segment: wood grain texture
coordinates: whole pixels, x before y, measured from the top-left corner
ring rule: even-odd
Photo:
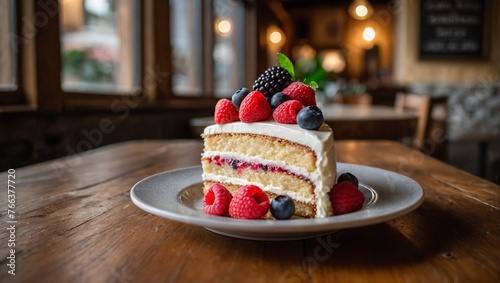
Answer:
[[[16,198],[18,222],[16,228],[16,276],[7,275],[7,260],[4,253],[0,259],[0,282],[444,282],[498,282],[500,278],[500,230],[498,222],[500,214],[500,187],[436,160],[395,142],[385,141],[344,141],[336,143],[338,161],[380,167],[411,177],[421,184],[425,191],[425,202],[414,212],[385,223],[341,231],[324,236],[301,241],[273,242],[248,241],[219,236],[202,228],[179,223],[154,216],[139,209],[130,201],[129,190],[136,182],[155,173],[200,164],[202,141],[133,141],[104,147],[53,161],[17,169]],[[6,207],[6,171],[0,174],[2,194],[0,205]],[[0,245],[6,247],[9,234],[0,233]],[[6,209],[0,212],[4,228],[7,222]]]

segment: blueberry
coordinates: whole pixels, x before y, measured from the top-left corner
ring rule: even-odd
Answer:
[[[347,173],[343,173],[338,177],[337,182],[338,183],[339,183],[343,181],[347,181],[353,184],[354,185],[359,188],[359,182],[357,178],[351,173],[349,172],[345,172]]]
[[[271,104],[272,96],[268,96],[270,97],[266,97],[266,99],[270,106]],[[274,109],[273,107],[272,109]]]
[[[235,107],[238,108],[240,107],[241,103],[243,100],[250,92],[247,88],[243,87],[235,92],[232,97],[232,102]]]
[[[239,169],[238,168],[238,161],[236,160],[231,159],[229,163],[230,163],[231,167],[235,170]]]
[[[270,211],[274,218],[280,220],[282,220],[290,218],[295,212],[295,206],[293,201],[289,196],[285,195],[280,195],[278,196],[272,200],[270,207]]]
[[[317,129],[323,124],[324,120],[322,112],[317,106],[307,106],[309,107],[304,107],[297,115],[297,123],[301,128],[311,130],[315,130]]]
[[[276,92],[272,97],[270,101],[270,106],[271,104],[272,109],[274,109],[284,102],[289,100],[291,99],[288,95],[281,92]]]

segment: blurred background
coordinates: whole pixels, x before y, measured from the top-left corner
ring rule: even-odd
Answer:
[[[494,0],[429,0],[409,1],[387,0],[45,0],[0,0],[0,171],[95,149],[113,143],[136,139],[200,139],[193,131],[193,119],[212,115],[217,99],[230,97],[240,87],[251,88],[255,79],[267,68],[277,64],[277,53],[282,52],[292,59],[298,77],[306,82],[315,81],[319,86],[316,97],[320,106],[336,103],[367,103],[394,107],[397,93],[408,93],[446,98],[446,107],[434,115],[443,119],[446,143],[439,156],[432,150],[422,151],[452,165],[500,184],[500,3]]]

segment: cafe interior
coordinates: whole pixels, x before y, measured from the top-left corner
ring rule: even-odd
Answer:
[[[500,282],[500,1],[493,0],[0,0],[0,208],[1,282],[313,282]],[[254,89],[255,81],[270,68],[279,65],[316,91],[307,95],[309,106],[297,96],[288,126],[270,120],[271,106],[257,93],[245,96],[260,99],[259,109],[236,108],[240,88]],[[216,125],[219,102],[242,122]],[[315,113],[314,128],[297,117],[304,110]],[[257,122],[242,119],[262,110]]]
[[[293,61],[297,79],[317,83],[316,100],[320,109],[330,109],[335,140],[367,140],[390,139],[499,185],[500,178],[500,3],[492,0],[466,1],[328,0],[151,0],[78,0],[26,1],[0,0],[0,172],[97,149],[109,145],[132,140],[200,140],[200,129],[213,122],[214,107],[219,99],[231,97],[241,87],[251,88],[256,78],[268,68],[278,64],[277,53],[283,53]],[[416,114],[411,123],[403,124],[397,114],[403,108]],[[392,118],[379,113],[377,109],[396,113]],[[362,117],[356,117],[356,111],[367,111],[376,110]],[[373,121],[385,120],[379,125]]]

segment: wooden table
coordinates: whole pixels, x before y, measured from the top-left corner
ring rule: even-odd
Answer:
[[[417,125],[418,115],[412,111],[397,111],[394,107],[374,105],[357,105],[335,104],[328,104],[322,107],[323,115],[326,123],[332,127],[334,134],[336,140],[349,139],[388,139],[397,140],[402,138],[414,136]]]
[[[419,182],[425,191],[425,202],[410,214],[380,224],[348,230],[306,240],[275,242],[241,240],[218,235],[203,228],[175,222],[149,214],[136,207],[130,200],[129,191],[136,182],[155,173],[200,164],[201,141],[135,141],[108,146],[60,159],[14,170],[15,180],[15,217],[9,220],[7,210],[7,183],[8,171],[0,174],[3,195],[1,199],[3,232],[0,237],[2,249],[0,282],[284,282],[500,282],[500,187],[391,141],[346,141],[337,143],[338,161],[368,165],[383,168],[409,176]],[[9,274],[8,244],[10,239],[15,239],[15,277]],[[13,225],[16,231],[5,230]]]
[[[406,137],[410,137],[414,136],[417,125],[418,115],[412,111],[397,111],[394,107],[373,105],[328,104],[321,107],[325,121],[328,124],[332,127],[334,134],[336,140],[352,139],[385,139],[398,140]],[[203,117],[190,120],[192,130],[194,136],[199,136],[203,131],[206,126],[214,124],[213,117]]]

